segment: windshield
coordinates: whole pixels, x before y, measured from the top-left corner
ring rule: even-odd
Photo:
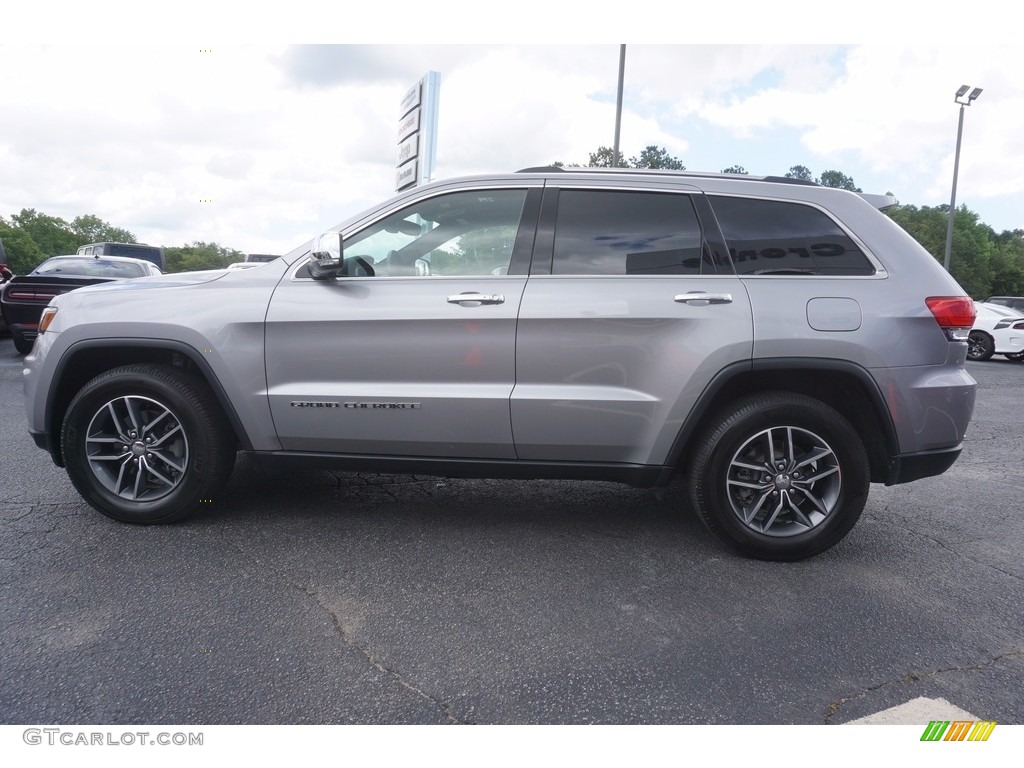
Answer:
[[[133,278],[145,276],[147,273],[141,265],[128,262],[118,262],[101,258],[87,257],[61,257],[48,260],[35,269],[31,274],[38,275],[65,275],[110,278]]]

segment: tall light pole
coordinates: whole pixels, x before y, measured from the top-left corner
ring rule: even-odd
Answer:
[[[960,105],[953,175],[951,201],[949,210],[944,260],[944,267],[949,273],[950,267],[955,209],[957,179],[964,118],[964,108],[971,105],[982,93],[983,88],[973,88],[964,102],[964,97],[970,89],[970,85],[962,85],[956,92],[954,101]]]
[[[626,44],[621,44],[620,48],[618,77],[617,96],[613,151],[611,163],[611,167],[617,167],[618,165],[621,119],[623,96],[625,57]]]

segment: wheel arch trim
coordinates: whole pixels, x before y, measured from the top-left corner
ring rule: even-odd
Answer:
[[[883,393],[878,383],[867,369],[853,362],[838,359],[788,357],[784,358],[765,358],[736,362],[724,368],[716,374],[701,393],[681,427],[664,462],[667,466],[678,466],[699,427],[708,415],[711,403],[730,385],[737,382],[739,378],[761,372],[812,372],[837,373],[852,376],[863,388],[883,429],[883,437],[888,450],[888,462],[887,475],[895,471],[894,462],[899,453],[899,442],[893,419]]]
[[[210,389],[233,429],[242,450],[253,451],[252,441],[229,397],[209,361],[196,349],[182,342],[170,339],[143,339],[135,337],[110,338],[82,340],[74,343],[65,350],[56,364],[49,382],[44,413],[44,425],[49,439],[47,443],[52,458],[58,466],[63,466],[60,444],[60,424],[55,424],[56,413],[55,406],[60,387],[69,367],[81,354],[100,349],[115,349],[119,347],[135,347],[181,354],[197,368],[201,377]],[[130,360],[122,364],[131,364]]]

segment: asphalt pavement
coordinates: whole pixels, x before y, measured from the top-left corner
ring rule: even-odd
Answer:
[[[892,488],[874,486],[861,522],[841,544],[815,559],[793,564],[747,561],[719,545],[692,514],[679,481],[665,495],[604,482],[463,480],[307,470],[269,473],[241,456],[225,498],[185,524],[141,528],[110,521],[89,507],[26,432],[19,357],[8,338],[0,339],[0,722],[106,724],[492,723],[841,724],[920,697],[941,698],[987,721],[1024,724],[1024,471],[1024,365],[999,359],[967,365],[981,387],[964,454],[946,475]]]

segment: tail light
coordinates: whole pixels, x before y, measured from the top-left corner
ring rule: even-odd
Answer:
[[[973,300],[965,296],[958,297],[930,297],[926,298],[926,304],[937,322],[951,341],[961,341],[966,340],[975,321],[977,313]]]
[[[51,299],[60,294],[60,292],[55,290],[12,288],[8,288],[7,295],[8,300],[31,301],[40,301],[48,303]]]

